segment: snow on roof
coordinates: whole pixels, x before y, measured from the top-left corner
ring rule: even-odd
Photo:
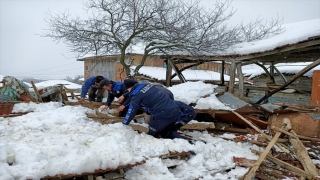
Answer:
[[[319,36],[320,34],[320,19],[313,19],[315,20],[311,20],[298,22],[286,24],[283,24],[283,32],[281,33],[264,39],[251,42],[248,42],[237,44],[233,47],[228,49],[225,52],[221,53],[227,55],[234,54],[243,54],[241,55],[248,54],[262,52],[275,49],[275,48],[289,44],[293,44],[306,40],[310,37]]]
[[[71,89],[81,89],[82,86],[78,84],[73,83],[65,80],[46,80],[48,81],[39,82],[41,83],[36,83],[35,86],[40,89],[46,87],[52,86],[54,85],[61,84],[65,85],[66,88]]]
[[[312,63],[310,62],[302,62],[300,63],[280,63],[275,65],[276,68],[283,74],[296,74],[308,65]],[[243,66],[242,69],[244,76],[249,76],[249,79],[265,74],[265,71],[260,67],[254,64],[250,64],[250,65]],[[314,69],[315,70],[320,70],[320,65],[319,65],[309,71],[302,76],[311,77],[312,77]],[[269,67],[270,66],[266,66],[267,70]],[[277,74],[277,72],[274,73]]]
[[[295,44],[307,40],[311,37],[318,36],[320,35],[320,19],[313,19],[315,20],[302,21],[293,23],[283,24],[282,27],[282,32],[278,34],[270,35],[263,39],[249,42],[245,42],[237,44],[223,51],[208,53],[204,53],[202,54],[208,56],[225,55],[225,56],[232,55],[244,55],[274,50],[275,48],[287,45]],[[174,52],[170,55],[190,55],[190,53],[186,52]]]
[[[191,70],[187,69],[181,72],[187,81],[202,80],[207,80],[220,81],[220,73],[212,71],[206,70]],[[139,73],[152,78],[159,80],[166,80],[166,68],[158,67],[144,66],[139,69]],[[226,75],[224,75],[224,79],[225,81],[229,81],[230,80],[230,76]],[[171,80],[179,80],[178,76],[176,76]],[[136,66],[131,66],[131,69],[135,69]],[[174,74],[174,73],[175,72],[171,73]],[[235,80],[238,81],[238,79]]]

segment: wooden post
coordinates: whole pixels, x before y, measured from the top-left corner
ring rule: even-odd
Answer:
[[[186,80],[182,73],[174,63],[171,59],[168,59],[168,63],[171,64],[172,69],[174,70],[182,83],[186,82]]]
[[[234,91],[235,75],[236,68],[236,64],[234,60],[233,60],[231,64],[230,73],[229,87],[228,91],[229,93],[233,93]]]
[[[61,87],[60,85],[61,90],[61,94],[63,102],[64,101],[68,101],[68,98],[66,94],[66,90],[63,88],[63,84]]]
[[[249,170],[245,175],[240,178],[242,180],[242,179],[245,180],[250,180],[254,177],[255,173],[259,167],[262,162],[265,158],[269,152],[270,150],[274,145],[281,134],[281,132],[277,132],[273,139],[271,141],[265,149],[263,153],[261,154],[259,158]]]
[[[242,64],[241,62],[237,64],[237,68],[239,83],[239,92],[240,90],[239,94],[240,92],[239,97],[241,99],[243,99],[244,91],[244,79],[242,71]]]
[[[222,85],[224,85],[225,82],[224,77],[225,61],[222,61],[221,66],[220,79]]]
[[[320,104],[320,70],[315,70],[314,72],[313,70],[312,83],[311,100],[310,104]]]
[[[170,63],[168,61],[170,60],[167,59],[166,61],[167,65],[166,72],[166,86],[169,87],[171,86],[171,81],[172,71],[172,67]]]
[[[33,81],[31,81],[32,86],[38,98],[39,103],[40,102],[43,102],[41,97]]]

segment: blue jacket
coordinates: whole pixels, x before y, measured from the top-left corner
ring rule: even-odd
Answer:
[[[121,96],[128,92],[125,87],[123,82],[113,82],[112,88],[109,92],[108,90],[108,98],[105,105],[110,106],[115,97],[119,98]]]
[[[165,94],[171,99],[174,100],[174,96],[172,92],[166,88],[164,87],[160,84],[154,84],[152,85],[161,91]],[[123,103],[122,104],[122,105],[127,106],[130,104],[131,98],[130,94],[128,93],[126,93],[122,96],[126,97],[128,96],[127,100]]]
[[[171,99],[163,92],[151,84],[149,83],[138,83],[133,86],[131,91],[130,93],[131,99],[128,111],[122,123],[126,125],[130,123],[133,118],[136,114],[140,106],[144,106],[151,115],[156,118],[158,115],[162,115],[166,113],[169,109],[170,110],[174,108],[178,108],[177,104]]]
[[[177,104],[181,112],[180,117],[192,116],[194,118],[196,114],[194,109],[193,107],[186,104],[180,101],[175,101],[177,100],[173,101]]]
[[[95,77],[97,76],[92,76],[88,78],[85,82],[82,87],[81,94],[81,98],[84,98],[86,95],[89,89],[92,85],[95,85]],[[109,80],[108,78],[104,77],[105,80]]]

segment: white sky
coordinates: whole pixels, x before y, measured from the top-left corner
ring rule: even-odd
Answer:
[[[62,43],[57,44],[49,38],[40,37],[38,34],[43,33],[47,26],[44,20],[47,16],[46,13],[50,10],[54,15],[67,9],[73,14],[84,16],[82,6],[81,0],[0,0],[0,74],[7,75],[11,75],[16,77],[23,76],[29,76],[50,79],[60,79],[68,76],[83,75],[83,62],[77,62],[75,56],[69,52],[68,48]],[[313,19],[320,18],[320,0],[261,0],[257,1],[253,0],[234,0],[232,4],[237,11],[231,21],[238,23],[242,21],[246,22],[257,17],[264,18],[274,18],[278,16],[284,18],[284,23],[288,23]],[[214,1],[208,0],[200,0],[206,7],[210,7]]]
[[[79,106],[64,106],[60,103],[49,102],[40,104],[30,103],[21,103],[14,106],[13,112],[30,112],[25,115],[17,117],[7,118],[0,117],[0,174],[1,180],[25,179],[39,179],[47,175],[66,174],[92,172],[97,169],[115,168],[120,165],[133,164],[146,159],[146,163],[135,167],[125,173],[126,179],[138,180],[145,179],[195,179],[199,178],[206,179],[228,179],[237,180],[249,169],[240,167],[236,167],[232,156],[257,160],[257,156],[250,152],[250,148],[262,151],[264,150],[249,143],[238,143],[221,138],[233,139],[235,135],[229,134],[213,137],[206,131],[200,132],[187,132],[188,135],[198,140],[194,145],[190,145],[187,140],[177,139],[173,140],[167,139],[157,139],[143,133],[139,134],[130,127],[118,123],[111,125],[102,125],[86,117],[86,113],[95,113],[90,109]],[[214,85],[201,82],[187,82],[170,88],[176,99],[186,102],[206,101],[207,106],[202,108],[229,109],[217,99],[200,97],[206,95],[213,95]],[[157,157],[169,153],[170,150],[179,152],[194,151],[197,155],[192,155],[189,160],[167,160],[163,161]],[[7,157],[15,157],[15,164],[11,167],[7,163]],[[171,170],[166,167],[170,164],[177,164],[176,168]],[[231,168],[235,168],[228,172],[223,174],[217,172]]]

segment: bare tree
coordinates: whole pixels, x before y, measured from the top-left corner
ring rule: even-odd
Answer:
[[[92,14],[88,19],[82,21],[79,17],[73,18],[66,12],[58,15],[53,15],[49,13],[49,19],[47,20],[49,27],[48,31],[43,35],[50,37],[57,41],[61,40],[71,47],[71,51],[78,53],[80,57],[87,54],[103,55],[112,54],[120,54],[120,62],[123,66],[128,77],[134,75],[143,65],[149,55],[161,52],[163,54],[171,54],[175,52],[182,52],[195,55],[207,53],[213,54],[215,52],[224,50],[237,43],[249,40],[253,40],[275,32],[274,30],[280,28],[278,23],[259,26],[260,22],[258,21],[247,26],[242,25],[238,26],[228,26],[226,22],[234,14],[233,10],[229,11],[231,1],[217,2],[213,9],[207,9],[200,6],[198,1],[173,0],[89,0],[84,4],[88,12]],[[136,68],[132,74],[130,71],[130,64],[125,62],[125,54],[132,48],[138,45],[144,48],[144,52],[143,57],[140,63]]]

